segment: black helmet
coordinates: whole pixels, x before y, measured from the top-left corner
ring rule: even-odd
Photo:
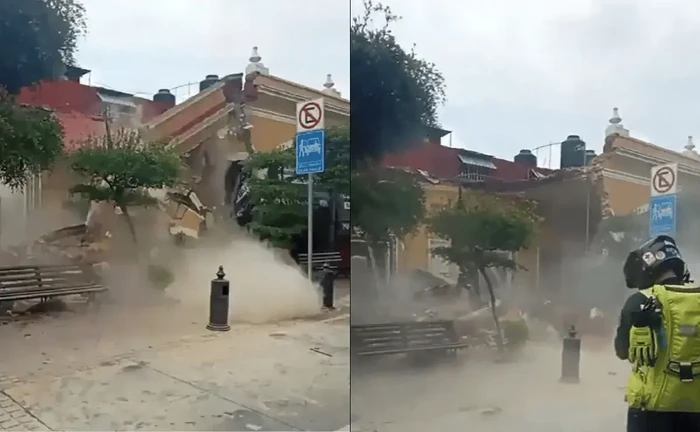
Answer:
[[[644,289],[649,287],[658,282],[658,278],[665,272],[670,270],[674,273],[679,283],[687,279],[689,275],[687,269],[686,264],[682,258],[677,246],[676,242],[672,237],[665,235],[661,235],[649,240],[633,251],[628,256],[625,262],[623,270],[627,287],[631,288]]]

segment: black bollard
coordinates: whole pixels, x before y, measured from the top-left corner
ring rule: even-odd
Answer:
[[[334,290],[335,272],[331,269],[329,264],[326,262],[323,267],[324,272],[320,283],[322,290],[322,297],[323,307],[327,309],[331,310],[335,309],[334,304]]]
[[[230,326],[228,325],[229,303],[229,281],[224,279],[225,275],[223,266],[219,266],[218,272],[216,274],[217,278],[211,281],[210,292],[210,309],[209,322],[207,326],[207,330],[218,331],[230,331]]]
[[[580,366],[581,340],[577,336],[576,327],[572,325],[569,330],[567,336],[563,338],[562,362],[561,377],[560,381],[564,383],[579,383],[580,379],[579,374]]]

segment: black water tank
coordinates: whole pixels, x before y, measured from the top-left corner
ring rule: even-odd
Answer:
[[[204,80],[200,82],[199,89],[200,92],[205,90],[213,85],[219,81],[219,76],[214,74],[211,74],[206,76]]]
[[[587,165],[589,165],[596,156],[596,154],[595,150],[589,150],[591,149],[585,151],[586,166]]]
[[[561,143],[560,168],[582,167],[586,161],[586,143],[577,135],[569,135],[566,140]]]
[[[526,149],[523,149],[514,157],[514,161],[521,163],[532,168],[537,168],[537,158],[531,151]]]
[[[171,107],[175,105],[176,101],[176,97],[167,89],[160,89],[153,97],[153,102],[161,102]]]

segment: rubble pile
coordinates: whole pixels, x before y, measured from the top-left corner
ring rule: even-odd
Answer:
[[[32,242],[12,247],[0,252],[0,264],[5,265],[21,265],[29,262],[50,263],[70,263],[93,264],[107,261],[110,248],[110,234],[99,236],[91,235],[86,224],[78,224],[53,231]]]

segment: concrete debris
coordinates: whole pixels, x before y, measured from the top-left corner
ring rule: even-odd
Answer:
[[[204,206],[194,191],[190,190],[185,192],[173,191],[167,193],[167,200],[162,206],[163,209],[170,218],[170,233],[174,236],[185,236],[197,239],[202,230],[206,228],[207,222],[213,220],[207,216],[212,212],[205,206]]]

